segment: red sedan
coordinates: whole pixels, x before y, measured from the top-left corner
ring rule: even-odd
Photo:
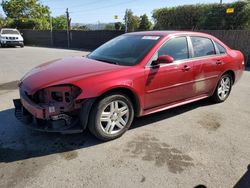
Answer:
[[[106,43],[85,57],[73,57],[52,61],[41,65],[28,72],[20,81],[19,87],[20,93],[20,99],[14,100],[16,117],[24,123],[35,129],[50,132],[72,133],[81,132],[87,128],[98,138],[104,140],[114,139],[122,135],[130,126],[135,116],[142,116],[210,97],[216,102],[222,102],[226,100],[230,93],[233,84],[241,77],[244,67],[244,58],[241,52],[231,49],[216,38],[207,34],[194,32],[162,31],[151,31],[124,34]]]

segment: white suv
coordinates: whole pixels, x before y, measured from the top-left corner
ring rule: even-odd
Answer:
[[[23,38],[20,33],[17,29],[3,28],[2,30],[1,28],[0,35],[0,46],[17,46],[24,47],[24,42]]]

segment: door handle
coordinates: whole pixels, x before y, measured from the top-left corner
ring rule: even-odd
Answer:
[[[216,65],[221,65],[222,63],[222,61],[218,60],[216,61]]]
[[[190,66],[186,65],[185,64],[182,70],[184,71],[188,71],[192,68]]]

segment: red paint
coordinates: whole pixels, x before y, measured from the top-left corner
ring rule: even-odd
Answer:
[[[189,32],[174,32],[154,31],[150,32],[146,32],[130,33],[127,35],[160,36],[161,38],[157,43],[137,65],[133,66],[123,66],[111,64],[89,59],[84,57],[67,58],[44,64],[35,68],[26,75],[21,81],[21,88],[31,95],[42,89],[57,85],[67,84],[74,85],[83,90],[76,100],[98,97],[107,92],[113,89],[120,88],[126,88],[133,92],[137,98],[139,103],[139,116],[148,114],[166,109],[211,96],[221,75],[228,71],[233,71],[235,76],[235,82],[239,79],[242,74],[244,67],[242,63],[244,60],[242,53],[231,49],[213,36],[201,33]],[[161,64],[153,67],[147,65],[154,54],[161,45],[170,38],[177,36],[201,36],[209,38],[223,45],[227,49],[227,54],[218,54],[209,56],[178,61],[167,64]],[[36,107],[31,107],[22,99],[23,103],[34,116],[36,113]]]

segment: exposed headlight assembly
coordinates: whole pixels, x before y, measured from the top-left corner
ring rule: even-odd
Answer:
[[[34,96],[34,99],[35,97],[37,103],[49,104],[50,103],[70,103],[74,101],[79,95],[81,93],[81,89],[73,85],[59,85],[55,86],[52,86],[41,90],[37,92]]]

